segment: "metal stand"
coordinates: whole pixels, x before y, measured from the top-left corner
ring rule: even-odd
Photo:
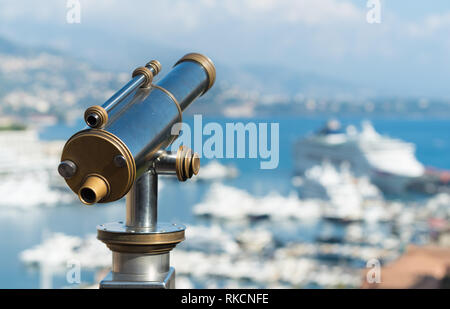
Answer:
[[[170,250],[183,240],[185,227],[177,224],[157,224],[157,209],[158,175],[153,171],[148,171],[138,179],[126,197],[126,208],[127,212],[126,223],[121,222],[105,224],[98,226],[98,238],[104,242],[113,251],[112,260],[112,270],[108,276],[100,282],[100,288],[161,288],[166,289],[175,287],[175,269],[170,266]]]
[[[159,255],[131,254],[113,252],[113,269],[100,283],[100,289],[117,288],[135,288],[158,289],[175,289],[175,269],[169,266],[169,253]],[[139,273],[143,275],[135,274]]]
[[[185,229],[183,225],[158,223],[157,212],[158,175],[175,175],[179,181],[185,181],[198,173],[200,166],[199,155],[182,145],[176,153],[165,151],[180,134],[183,112],[194,100],[203,95],[213,86],[216,74],[214,65],[208,57],[197,53],[189,53],[176,62],[171,71],[155,85],[152,80],[161,70],[161,65],[156,59],[133,71],[132,79],[101,106],[91,106],[85,111],[84,118],[88,127],[74,134],[64,145],[58,171],[72,191],[77,194],[81,202],[87,205],[117,201],[126,195],[127,212],[125,221],[103,224],[97,227],[97,238],[106,244],[112,252],[112,271],[100,284],[100,288],[115,288],[119,287],[168,288],[174,287],[174,269],[170,267],[170,251],[179,243],[184,240]]]
[[[175,269],[170,266],[170,251],[179,243],[184,240],[185,226],[178,224],[158,223],[157,217],[158,179],[158,174],[175,175],[183,182],[199,172],[199,157],[186,147],[180,147],[177,153],[163,152],[150,164],[149,170],[140,176],[135,182],[126,197],[126,222],[117,222],[104,224],[97,227],[97,238],[106,244],[112,252],[112,270],[105,279],[100,282],[100,288],[175,288]]]

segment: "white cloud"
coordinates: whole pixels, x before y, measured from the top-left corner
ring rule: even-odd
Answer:
[[[362,19],[363,13],[352,4],[346,1],[334,0],[286,0],[282,1],[278,0],[240,0],[224,1],[216,0],[215,2],[209,1],[208,9],[213,10],[217,12],[229,14],[242,20],[264,20],[272,22],[283,23],[287,22],[314,25],[326,24],[340,22],[347,23]]]
[[[414,23],[409,23],[406,27],[409,34],[413,37],[418,38],[429,37],[435,35],[437,31],[448,29],[450,28],[450,12],[445,12],[447,13],[429,15],[421,21]]]
[[[148,51],[152,52],[155,44],[184,51],[193,50],[204,52],[219,62],[237,64],[272,61],[284,66],[304,71],[316,72],[359,82],[361,80],[386,85],[385,78],[389,78],[393,84],[404,83],[428,72],[428,76],[434,76],[437,69],[442,70],[442,77],[449,72],[450,62],[447,58],[450,42],[446,32],[450,29],[450,12],[431,15],[414,24],[401,18],[387,6],[382,8],[382,24],[370,25],[366,22],[366,1],[344,0],[180,0],[161,1],[139,0],[128,2],[121,0],[81,0],[81,25],[66,25],[66,0],[31,1],[0,0],[0,32],[18,40],[36,39],[33,43],[77,49],[86,55],[112,59],[138,58]],[[416,80],[415,85],[423,85]],[[404,89],[414,88],[408,85]]]
[[[311,25],[317,25],[335,23],[361,21],[365,17],[365,12],[357,8],[351,3],[344,0],[230,0],[226,1],[220,0],[183,0],[161,1],[136,0],[131,3],[127,3],[121,0],[98,0],[94,1],[80,0],[82,14],[89,18],[89,22],[101,22],[121,18],[125,21],[123,26],[129,23],[140,22],[144,21],[150,24],[159,24],[182,30],[186,27],[190,28],[203,26],[208,21],[227,18],[233,18],[242,21],[265,21],[269,23],[283,23],[287,22]],[[53,0],[44,2],[34,1],[27,1],[3,0],[0,6],[0,15],[2,22],[26,19],[30,22],[34,21],[54,23],[64,20],[66,9],[64,0]]]
[[[264,57],[279,57],[283,47],[289,51],[297,48],[300,41],[310,45],[310,49],[316,49],[318,43],[318,51],[326,50],[323,45],[331,41],[337,44],[328,49],[336,51],[336,55],[345,54],[346,50],[354,44],[346,44],[348,34],[352,36],[353,29],[366,26],[365,17],[366,13],[365,8],[358,8],[347,0],[183,0],[161,1],[136,0],[131,3],[120,0],[81,0],[81,24],[65,28],[69,31],[86,27],[89,33],[102,31],[149,41],[156,41],[177,48],[190,47],[214,52],[213,46],[222,54],[226,49],[236,51],[230,54],[231,57],[244,53],[242,60],[251,59],[256,51]],[[15,24],[21,27],[28,25],[34,32],[34,25],[54,25],[55,30],[64,28],[66,9],[64,0],[53,0],[43,3],[36,1],[10,1],[2,2],[0,12],[0,29],[3,24]],[[70,36],[52,37],[51,31],[47,37],[52,39],[51,46],[66,46]],[[346,26],[348,30],[337,32]]]

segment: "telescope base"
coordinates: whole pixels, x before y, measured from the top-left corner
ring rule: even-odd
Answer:
[[[185,226],[178,224],[159,223],[153,228],[142,228],[128,227],[122,222],[105,223],[97,227],[97,238],[106,244],[108,248],[112,251],[112,270],[105,279],[100,282],[100,288],[138,288],[161,289],[170,289],[175,287],[175,269],[170,266],[170,251],[180,242],[184,239]]]
[[[100,283],[99,288],[102,289],[129,289],[127,288],[134,289],[175,289],[175,269],[171,266],[166,276],[162,281],[117,281],[113,280],[113,275],[111,271]]]
[[[185,226],[180,224],[158,223],[155,228],[144,228],[128,227],[122,222],[113,222],[111,223],[107,223],[97,226],[97,239],[105,243],[111,251],[116,252],[141,253],[158,254],[166,253],[170,251],[179,243],[185,239]]]

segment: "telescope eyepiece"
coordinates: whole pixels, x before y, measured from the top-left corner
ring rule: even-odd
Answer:
[[[97,114],[93,113],[92,113],[88,115],[86,119],[87,124],[91,127],[97,127],[100,120],[100,118]]]
[[[84,118],[87,125],[92,128],[102,128],[105,126],[108,121],[108,114],[106,110],[102,107],[97,105],[89,107],[85,112],[84,117]]]
[[[85,203],[90,204],[94,203],[96,199],[96,196],[95,191],[94,191],[90,188],[82,188],[80,191],[80,193],[81,201]]]
[[[107,195],[109,190],[107,181],[106,181],[101,177],[97,175],[89,175],[81,187],[78,194],[80,201],[87,205],[91,205],[96,203],[103,199]]]

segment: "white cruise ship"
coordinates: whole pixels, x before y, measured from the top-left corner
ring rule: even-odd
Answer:
[[[406,190],[411,183],[424,175],[425,167],[415,158],[415,145],[403,141],[378,134],[369,122],[363,122],[361,132],[352,125],[343,130],[338,121],[332,120],[321,130],[296,142],[294,148],[294,156],[296,173],[302,175],[313,166],[322,164],[325,160],[336,166],[346,163],[350,165],[352,171],[355,176],[366,176],[383,191],[389,193],[400,193]]]

